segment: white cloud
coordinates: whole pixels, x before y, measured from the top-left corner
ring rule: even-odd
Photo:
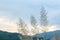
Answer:
[[[13,27],[15,24],[15,22],[13,21],[8,20],[10,19],[4,18],[0,18],[0,24],[9,25]]]
[[[0,18],[0,30],[2,30],[10,32],[17,32],[17,26],[15,22],[16,21],[12,21],[7,18]]]

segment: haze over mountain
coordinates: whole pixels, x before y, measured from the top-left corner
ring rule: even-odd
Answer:
[[[0,30],[6,31],[9,32],[18,32],[17,28],[18,29],[17,23],[16,25],[16,21],[12,21],[6,18],[0,18]],[[51,25],[53,26],[48,26],[48,31],[51,31],[60,30],[60,27],[55,25]],[[33,27],[30,25],[27,26],[29,27],[26,27],[27,30],[31,32],[29,33],[32,33],[31,30]],[[41,27],[39,26],[37,26],[37,28],[40,32],[40,33],[44,31],[41,31]],[[29,29],[27,29],[27,28],[28,28]]]

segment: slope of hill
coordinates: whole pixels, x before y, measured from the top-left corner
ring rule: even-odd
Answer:
[[[18,36],[19,34],[21,37],[21,34],[17,33],[12,33],[4,31],[0,31],[0,40],[20,40]],[[55,30],[57,31],[48,32],[47,32],[45,37],[45,34],[46,33],[36,34],[32,36],[35,37],[44,37],[42,38],[46,37],[46,38],[50,40],[51,39],[54,37],[54,32],[56,32],[57,37],[59,37],[60,35],[60,30]]]
[[[19,35],[21,34],[15,33],[11,33],[4,31],[0,31],[0,40],[19,40],[18,34]]]
[[[32,37],[44,37],[42,38],[47,37],[45,38],[50,40],[55,36],[57,37],[55,38],[60,37],[60,30],[55,30],[57,31],[53,31],[45,33],[37,34]],[[55,35],[53,34],[56,33]]]

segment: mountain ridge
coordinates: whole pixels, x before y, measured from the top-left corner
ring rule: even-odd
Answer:
[[[2,40],[6,40],[4,39],[9,40],[20,40],[19,35],[21,35],[23,34],[16,33],[12,33],[0,30],[0,39],[3,38]],[[60,33],[60,30],[55,30],[57,31],[47,32],[46,34],[48,35],[46,36],[48,39],[52,39],[54,36],[54,32],[56,32],[56,33],[59,37]],[[38,33],[40,34],[36,34],[32,36],[34,37],[43,37],[44,38],[45,33]],[[22,36],[20,36],[20,37],[21,37]]]

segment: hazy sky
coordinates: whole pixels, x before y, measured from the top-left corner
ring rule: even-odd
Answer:
[[[35,16],[37,20],[39,20],[40,10],[41,6],[44,6],[48,14],[48,19],[50,24],[55,25],[60,25],[60,0],[0,0],[0,18],[6,18],[11,20],[15,20],[19,18],[20,17],[24,20],[28,22],[29,22],[30,19],[29,19],[31,15],[34,15]]]

